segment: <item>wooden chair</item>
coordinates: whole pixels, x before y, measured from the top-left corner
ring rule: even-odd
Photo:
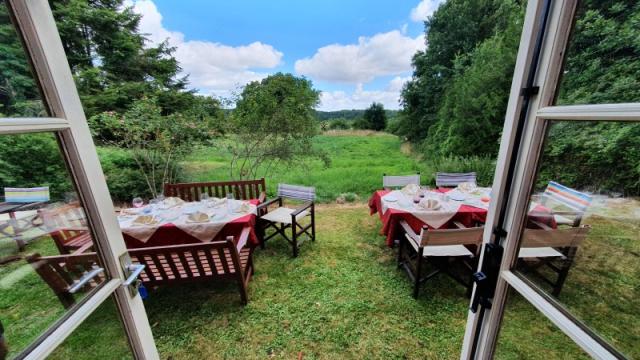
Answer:
[[[420,174],[419,172],[414,175],[405,175],[401,176],[393,175],[389,175],[383,174],[383,188],[389,190],[396,188],[403,187],[407,185],[412,184],[420,185]]]
[[[440,273],[444,273],[465,287],[469,296],[472,286],[472,281],[470,277],[474,267],[469,261],[477,255],[482,242],[483,227],[466,228],[461,224],[456,222],[457,229],[430,230],[425,225],[421,230],[420,234],[416,234],[406,221],[402,220],[400,224],[405,232],[405,236],[401,239],[397,257],[398,267],[404,269],[413,283],[413,297],[418,298],[420,285]],[[470,273],[467,281],[454,272],[456,266]],[[424,276],[423,269],[428,262],[436,268]],[[474,253],[467,246],[473,246]]]
[[[541,223],[535,223],[541,229],[525,229],[523,235],[521,247],[519,251],[519,258],[518,267],[521,271],[534,273],[553,288],[552,295],[559,296],[575,258],[578,248],[586,238],[591,228],[587,225],[576,227],[557,229],[553,229]],[[556,279],[552,280],[542,274],[539,269],[544,266],[557,274]]]
[[[540,199],[541,205],[549,208],[553,208],[553,215],[555,220],[558,225],[566,225],[574,227],[579,227],[584,214],[592,202],[592,196],[578,191],[553,181],[550,181]]]
[[[246,305],[248,301],[247,286],[254,271],[252,256],[252,248],[246,245],[238,252],[233,237],[229,236],[226,240],[204,243],[142,248],[129,250],[129,254],[134,263],[144,264],[145,268],[139,277],[142,283],[149,286],[161,286],[204,281],[227,280],[235,281],[238,285],[242,303]],[[67,308],[75,303],[75,298],[69,290],[77,283],[79,278],[96,267],[97,257],[95,253],[85,253],[42,257],[37,254],[26,258]],[[238,243],[245,243],[250,233],[250,227],[242,229]],[[103,277],[98,277],[87,285],[89,289],[103,281]]]
[[[55,207],[47,208],[40,210],[40,216],[43,222],[45,231],[53,240],[61,254],[69,254],[75,252],[80,249],[88,250],[92,244],[92,240],[91,235],[87,227],[87,220],[83,209],[78,202],[74,202]]]
[[[278,234],[282,235],[291,245],[293,250],[293,257],[298,257],[299,247],[305,239],[300,236],[306,234],[313,241],[315,241],[315,206],[314,202],[316,197],[315,188],[301,186],[282,184],[278,184],[278,197],[270,200],[258,206],[258,213],[259,217],[257,226],[262,248],[265,248],[265,242]],[[284,207],[284,199],[290,199],[304,202],[299,206],[295,208]],[[311,221],[306,225],[299,222],[308,215]],[[276,230],[267,236],[265,231],[270,228]],[[274,210],[269,210],[269,206],[276,204],[279,206]],[[291,239],[286,234],[286,229],[291,228]]]
[[[74,294],[88,291],[104,281],[104,275],[98,265],[98,261],[96,253],[87,253],[83,254],[48,256],[44,257],[37,253],[32,255],[28,255],[26,259],[59,299],[64,307],[68,308],[75,304],[76,300]]]
[[[462,183],[468,182],[476,184],[476,172],[464,173],[454,173],[436,172],[436,187],[455,187]]]
[[[225,197],[227,193],[233,193],[235,199],[242,200],[258,199],[261,203],[266,200],[266,183],[264,178],[253,180],[245,180],[218,182],[204,182],[188,183],[164,184],[164,196],[168,196],[178,197],[185,201],[191,202],[200,200],[200,196],[205,193],[212,197],[216,197],[221,198]]]

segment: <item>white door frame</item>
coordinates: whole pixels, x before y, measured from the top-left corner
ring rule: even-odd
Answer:
[[[494,180],[493,196],[483,239],[484,244],[498,241],[504,250],[495,291],[490,309],[479,309],[485,313],[469,311],[461,359],[489,359],[493,357],[502,320],[508,288],[513,288],[578,345],[583,350],[594,358],[607,359],[619,356],[615,351],[564,311],[559,304],[542,295],[533,285],[512,271],[517,259],[520,238],[526,218],[529,199],[548,124],[550,120],[595,121],[640,121],[640,104],[620,104],[553,106],[554,100],[578,0],[529,0],[512,85]],[[536,86],[538,92],[531,95],[527,107],[523,108],[525,97],[522,91],[528,85]],[[538,61],[535,54],[535,41],[537,34],[543,34]],[[533,83],[527,84],[526,76],[535,64]],[[495,230],[504,230],[502,238],[494,239]],[[518,142],[518,126],[522,126],[522,137]],[[509,175],[509,165],[514,160],[514,171]],[[545,5],[549,9],[545,27]],[[497,229],[500,217],[502,217],[502,229]],[[526,112],[520,117],[521,110]],[[477,289],[474,284],[474,296]],[[473,347],[477,339],[477,347]]]
[[[106,183],[83,109],[52,13],[47,0],[6,0],[7,7],[15,22],[17,33],[21,36],[43,94],[43,100],[52,118],[22,118],[0,119],[0,135],[42,131],[55,132],[60,142],[65,159],[69,167],[87,216],[96,250],[111,279],[77,306],[75,310],[58,322],[28,350],[26,359],[43,359],[59,345],[94,311],[113,294],[134,355],[138,359],[159,359],[142,300],[139,295],[131,297],[127,289],[121,285],[125,277],[118,260],[127,250],[115,214]]]

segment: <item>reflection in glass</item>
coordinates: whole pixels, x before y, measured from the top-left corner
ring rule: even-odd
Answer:
[[[640,47],[637,40],[640,32],[637,20],[640,16],[640,3],[636,1],[617,1],[581,0],[578,7],[573,32],[569,43],[564,72],[559,83],[557,105],[618,103],[626,102],[640,102]]]
[[[502,360],[508,360],[539,359],[543,360],[554,359],[591,359],[574,342],[563,333],[515,290],[510,289],[505,309],[494,358]]]
[[[85,359],[90,360],[98,358],[121,359],[133,359],[127,337],[122,324],[118,316],[117,309],[113,300],[109,299],[101,305],[58,347],[49,355],[48,359],[68,359],[81,360]]]
[[[637,345],[640,340],[640,316],[637,311],[640,307],[640,166],[640,124],[613,122],[602,123],[588,122],[551,122],[536,179],[536,185],[529,206],[531,212],[521,239],[517,271],[539,286],[541,290],[556,298],[567,310],[622,353],[632,358],[640,357],[640,349]]]
[[[74,305],[105,280],[105,274],[92,250],[93,243],[85,211],[79,202],[55,136],[51,133],[37,133],[33,134],[7,135],[0,136],[0,319],[4,330],[4,337],[9,348],[9,358],[15,357]]]
[[[10,19],[7,7],[4,1],[0,1],[0,44],[3,44],[0,48],[0,117],[37,117],[48,116],[43,104],[35,78],[32,74],[27,55],[16,31]]]

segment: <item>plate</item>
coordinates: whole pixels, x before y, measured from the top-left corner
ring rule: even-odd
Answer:
[[[458,193],[451,193],[453,194],[449,194],[448,196],[451,200],[458,201],[463,201],[467,198],[465,195]]]
[[[392,195],[390,196],[386,196],[384,199],[385,201],[390,202],[395,202],[399,200],[394,196]]]

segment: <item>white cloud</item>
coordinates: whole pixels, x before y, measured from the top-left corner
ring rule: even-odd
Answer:
[[[278,66],[281,62],[283,54],[270,45],[258,42],[235,47],[213,42],[203,41],[186,40],[183,33],[166,29],[162,23],[162,16],[152,0],[139,0],[134,2],[128,1],[125,5],[134,7],[134,11],[142,15],[140,23],[140,31],[146,34],[152,44],[157,44],[165,40],[172,46],[176,47],[175,56],[184,72],[190,75],[189,79],[192,86],[198,88],[200,92],[223,96],[227,96],[234,90],[250,81],[259,80],[266,77],[268,73],[259,72],[255,69],[270,69]]]
[[[330,111],[348,109],[364,109],[371,105],[372,102],[378,102],[383,104],[386,109],[399,109],[399,102],[400,92],[405,82],[411,79],[411,76],[403,77],[397,76],[391,80],[386,89],[382,90],[364,90],[363,85],[361,84],[356,85],[356,89],[350,94],[344,91],[322,92],[321,97],[321,102],[319,110]]]
[[[357,44],[333,44],[321,48],[310,58],[305,58],[295,62],[295,71],[299,74],[307,76],[315,80],[353,84],[360,84],[369,82],[378,77],[393,75],[399,75],[411,70],[411,59],[416,52],[425,48],[424,35],[413,38],[405,36],[399,29],[385,33],[380,33],[370,37],[359,37]]]
[[[428,16],[432,15],[434,11],[438,8],[440,4],[446,0],[422,0],[416,7],[411,10],[410,16],[411,20],[417,22],[421,22],[426,20]]]

